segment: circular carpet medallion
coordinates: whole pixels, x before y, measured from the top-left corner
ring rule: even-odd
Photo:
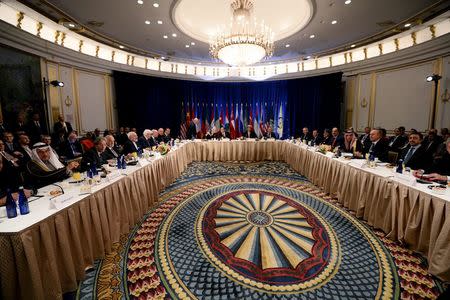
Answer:
[[[326,298],[357,299],[395,299],[399,293],[399,285],[395,266],[389,253],[380,240],[363,224],[345,211],[308,192],[308,183],[304,181],[264,176],[229,176],[191,182],[179,190],[170,192],[167,200],[174,199],[174,205],[158,223],[155,241],[155,262],[161,283],[172,298],[223,299],[322,299]]]

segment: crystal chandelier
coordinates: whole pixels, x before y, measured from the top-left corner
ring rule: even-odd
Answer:
[[[231,66],[246,66],[254,64],[265,58],[271,57],[273,53],[273,33],[271,29],[263,23],[257,23],[256,18],[251,18],[252,12],[254,5],[254,0],[232,0],[231,5],[233,12],[232,22],[228,28],[223,28],[219,30],[217,35],[213,37],[210,43],[210,53],[213,58],[218,59]]]

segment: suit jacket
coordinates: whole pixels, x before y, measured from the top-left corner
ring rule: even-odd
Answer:
[[[312,135],[309,133],[306,134],[306,135],[302,133],[300,136],[300,140],[304,141],[302,140],[310,141],[312,139]]]
[[[158,145],[157,139],[156,139],[152,136],[149,140],[150,147],[153,147]]]
[[[425,170],[429,173],[437,173],[441,175],[443,175],[450,176],[450,154],[446,151],[442,156],[437,159],[433,161],[433,163],[428,166]]]
[[[188,139],[192,139],[197,137],[197,133],[196,126],[191,120],[191,122],[188,129],[187,133],[187,137]]]
[[[164,136],[164,141],[166,144],[170,142],[172,138],[170,135],[164,135],[163,138]]]
[[[388,160],[388,146],[387,142],[383,139],[380,139],[377,143],[370,146],[367,153],[369,153],[383,162],[387,162]]]
[[[249,134],[248,131],[246,131],[243,135],[244,138],[257,138],[257,137],[254,131],[251,131]]]
[[[102,165],[107,163],[101,154],[99,155],[95,147],[84,153],[81,162],[81,166],[82,170],[86,171],[87,170],[95,164],[97,168],[102,166]]]
[[[230,134],[229,132],[225,132],[225,137],[223,136],[221,132],[217,132],[214,136],[214,138],[219,139],[226,138],[230,139]]]
[[[27,127],[26,131],[30,137],[30,138],[33,143],[36,142],[40,141],[40,136],[46,132],[45,128],[42,126],[44,126],[41,121],[38,121],[39,125],[39,126],[35,124],[35,121],[30,121]]]
[[[81,144],[78,140],[76,141],[72,144],[67,140],[66,141],[62,143],[59,147],[59,151],[58,155],[63,156],[67,159],[73,159],[79,157],[83,154],[83,148]],[[77,152],[81,154],[79,155],[75,156],[74,152]]]
[[[443,142],[437,139],[427,142],[422,142],[422,145],[425,149],[427,154],[431,157],[437,152],[438,148],[442,143]]]
[[[20,123],[16,123],[13,127],[13,132],[15,133],[21,131],[25,131],[25,132],[27,131],[27,127],[25,123],[19,124]]]
[[[406,144],[407,144],[408,140],[406,136],[401,135],[399,136],[394,136],[390,138],[389,143],[389,147],[391,151],[400,152],[402,152],[403,149]]]
[[[310,139],[311,143],[311,146],[316,146],[321,144],[322,142],[322,138],[319,136],[315,137],[317,138],[312,137],[311,141]]]
[[[15,154],[12,154],[16,151],[18,151],[18,147],[19,147],[17,143],[13,142],[11,146],[11,147],[10,149],[10,145],[5,142],[4,141],[5,146],[5,150],[8,154],[13,155]]]
[[[324,138],[323,139],[321,142],[321,144],[326,145],[331,145],[333,140],[332,136],[328,136],[330,137]]]
[[[136,146],[129,140],[124,144],[122,153],[123,155],[127,155],[134,152],[138,152],[139,150],[140,149],[136,148],[140,146]]]
[[[59,131],[64,130],[64,127],[62,123],[60,122],[56,122],[53,127],[53,131],[54,133],[58,133]],[[72,132],[74,130],[69,122],[64,122],[66,126],[66,130],[65,132],[66,136]]]
[[[269,133],[267,132],[264,136],[264,138],[269,139],[267,138],[277,139],[276,135],[272,132],[269,136]]]
[[[410,168],[414,170],[421,169],[426,169],[430,167],[431,163],[431,156],[429,156],[424,145],[420,145],[420,147],[416,149],[416,150],[412,156],[405,165],[405,166]],[[402,152],[400,156],[400,158],[404,161],[406,156],[408,152],[411,147],[409,144]]]
[[[150,142],[151,138],[147,140],[144,136],[140,137],[137,144],[138,144],[141,149],[143,149],[151,147],[151,146]]]
[[[113,153],[109,147],[106,147],[105,151],[102,154],[103,159],[106,161],[110,159],[115,159],[119,156],[121,155],[119,149],[117,147],[113,147],[113,149],[115,153]]]
[[[4,132],[8,131],[8,129],[5,123],[1,123],[0,126],[0,139],[4,138],[3,137]]]
[[[27,164],[32,158],[24,148],[19,145],[20,146],[16,149],[21,153],[22,153],[23,157],[21,158],[20,159],[20,165],[23,166]]]
[[[370,147],[372,143],[370,139],[370,138],[369,134],[362,134],[359,138],[361,142],[363,147],[363,151],[364,153],[368,153]]]
[[[342,136],[339,135],[336,137],[331,136],[331,144],[332,148],[339,147],[341,147],[343,144],[344,140]]]

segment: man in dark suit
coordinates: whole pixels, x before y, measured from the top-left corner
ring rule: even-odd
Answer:
[[[29,136],[30,140],[34,143],[39,142],[42,134],[46,134],[46,130],[44,125],[42,123],[41,125],[40,117],[38,113],[34,113],[31,120],[28,125],[26,131]]]
[[[136,153],[139,152],[139,147],[137,143],[138,141],[138,137],[136,133],[132,131],[131,130],[128,134],[128,139],[125,143],[123,147],[123,151],[122,154],[125,155],[136,152]]]
[[[304,127],[302,131],[302,134],[300,136],[300,140],[302,141],[306,141],[306,142],[310,141],[312,137],[309,131],[308,127]]]
[[[165,143],[169,143],[170,142],[172,138],[171,137],[171,130],[170,128],[166,128],[164,132],[164,141]]]
[[[199,122],[198,118],[195,118],[190,122],[189,127],[187,133],[187,138],[190,139],[195,139],[197,136],[197,125]]]
[[[18,146],[17,150],[21,153],[20,164],[22,166],[26,165],[32,158],[32,151],[30,148],[30,140],[28,136],[22,133],[19,137]]]
[[[163,128],[159,128],[158,131],[158,135],[157,140],[158,144],[163,143],[165,143],[165,137],[164,130]]]
[[[404,135],[402,135],[401,131],[399,128],[395,128],[394,131],[394,136],[390,137],[389,142],[389,150],[392,151],[399,153],[401,153],[404,147],[407,145],[408,141],[407,137]]]
[[[426,148],[421,144],[423,139],[422,133],[411,133],[409,137],[409,143],[407,147],[402,151],[400,158],[405,166],[415,170],[421,169],[425,169],[429,167],[431,163],[431,158],[426,151]]]
[[[19,132],[25,132],[27,128],[26,129],[25,119],[24,115],[20,114],[17,117],[15,124],[12,127],[14,133]]]
[[[138,141],[138,144],[141,149],[151,148],[152,147],[150,142],[152,135],[152,131],[148,129],[145,129],[143,132],[143,136],[140,137]]]
[[[342,135],[341,137],[340,132],[338,128],[336,127],[335,126],[332,130],[332,138],[331,145],[332,149],[342,146],[344,141]]]
[[[323,138],[321,144],[326,145],[330,145],[331,147],[332,139],[331,130],[327,128],[325,128],[323,134]]]
[[[119,148],[116,144],[115,139],[113,135],[107,135],[105,138],[106,143],[106,147],[104,152],[102,154],[104,160],[106,161],[110,159],[117,159],[121,154]]]
[[[431,173],[431,177],[428,179],[433,180],[437,180],[450,182],[450,139],[449,137],[445,143],[444,142],[445,148],[445,152],[438,158],[427,168],[426,169],[427,173]]]
[[[68,137],[68,139],[61,144],[59,148],[59,155],[67,160],[69,160],[81,157],[83,153],[83,149],[81,144],[75,132],[71,132]]]
[[[14,135],[10,132],[5,132],[3,136],[3,140],[5,145],[5,150],[8,154],[12,155],[17,158],[20,158],[21,154],[17,149],[18,148],[18,144],[14,141]]]
[[[367,153],[383,162],[387,162],[388,160],[388,146],[387,142],[383,138],[383,132],[382,128],[375,128],[371,130],[370,135],[371,145]]]
[[[365,127],[364,132],[359,138],[360,141],[363,146],[363,151],[364,153],[368,153],[368,151],[372,143],[371,142],[370,137],[371,127]]]
[[[321,144],[322,140],[319,134],[319,133],[318,129],[314,129],[312,133],[312,137],[310,141],[310,145],[313,146],[317,146]]]
[[[442,137],[438,135],[438,131],[435,129],[430,129],[427,135],[424,139],[422,143],[423,146],[426,150],[427,154],[431,157],[433,157],[437,151],[439,146],[443,143]]]
[[[265,139],[276,139],[276,135],[273,132],[273,130],[271,126],[268,126],[266,134],[264,136]]]
[[[104,159],[102,153],[105,151],[106,147],[106,142],[105,138],[97,138],[94,142],[94,147],[84,153],[81,161],[81,165],[83,170],[87,170],[93,166],[100,167],[104,164],[107,163]]]
[[[63,131],[65,136],[67,137],[73,130],[73,129],[70,123],[69,122],[65,122],[64,115],[62,114],[61,113],[58,117],[58,122],[55,123],[53,127],[53,132],[56,133]]]
[[[253,126],[252,125],[248,125],[247,127],[247,131],[244,133],[243,137],[246,138],[257,138],[257,137],[253,129]]]
[[[0,138],[2,138],[4,133],[8,131],[6,124],[4,122],[3,117],[0,113]]]
[[[215,138],[220,139],[226,138],[230,139],[230,133],[225,131],[225,128],[223,127],[221,127],[219,133],[218,131],[215,137]]]

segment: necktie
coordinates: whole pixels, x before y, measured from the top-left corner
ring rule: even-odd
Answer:
[[[372,153],[373,151],[374,146],[375,148],[375,143],[372,143],[372,144],[369,149],[369,153]]]
[[[428,151],[433,143],[433,141],[429,142],[429,143],[427,147],[427,151]]]
[[[392,146],[395,142],[398,137],[397,135],[390,143],[389,146],[391,146],[392,148]]]
[[[407,164],[408,162],[411,158],[414,152],[415,147],[410,147],[410,148],[405,156],[404,160],[404,164]]]
[[[109,148],[115,157],[119,156],[117,154],[111,146],[110,148]]]

